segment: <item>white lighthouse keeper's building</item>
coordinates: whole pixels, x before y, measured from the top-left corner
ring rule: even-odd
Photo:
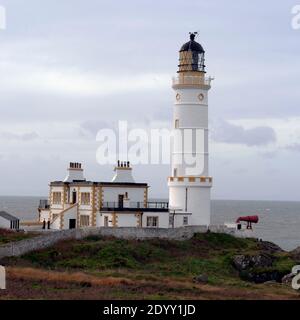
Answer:
[[[190,34],[190,41],[183,45],[179,53],[179,68],[177,72],[177,76],[173,79],[173,88],[175,92],[175,100],[173,116],[174,142],[172,146],[172,156],[171,175],[168,182],[169,190],[169,208],[175,210],[174,221],[175,226],[182,225],[182,216],[189,220],[187,224],[192,225],[210,225],[210,192],[212,185],[212,177],[209,176],[208,165],[208,92],[210,88],[211,78],[206,78],[205,73],[204,57],[205,52],[200,44],[195,41],[195,33]],[[194,159],[194,164],[189,163],[189,159]]]

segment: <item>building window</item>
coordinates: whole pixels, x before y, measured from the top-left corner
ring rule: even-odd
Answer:
[[[148,218],[147,216],[147,227],[158,227],[158,217],[153,217],[149,216]]]
[[[174,168],[173,172],[173,176],[176,177],[177,177],[177,168]]]
[[[188,217],[184,216],[186,217],[183,217],[183,225],[188,225]]]
[[[61,204],[61,192],[53,192],[53,204]]]
[[[80,226],[83,227],[88,227],[89,225],[89,216],[87,215],[81,215],[80,218]]]
[[[84,193],[81,193],[81,204],[84,205],[90,205],[90,193],[86,192],[82,192]]]
[[[179,119],[176,119],[175,122],[175,129],[178,129],[179,127]]]

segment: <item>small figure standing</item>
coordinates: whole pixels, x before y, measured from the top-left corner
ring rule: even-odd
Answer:
[[[47,229],[50,229],[50,220],[48,220],[47,223]]]
[[[44,218],[43,223],[42,229],[46,229],[46,222]]]

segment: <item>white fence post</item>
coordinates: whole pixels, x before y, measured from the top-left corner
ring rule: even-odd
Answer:
[[[1,266],[0,267],[0,290],[5,290],[6,288],[6,272],[5,267]]]

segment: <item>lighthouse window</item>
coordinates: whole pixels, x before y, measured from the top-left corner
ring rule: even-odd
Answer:
[[[53,192],[53,204],[61,204],[61,192]]]
[[[183,217],[183,225],[188,225],[188,217]]]
[[[193,71],[197,71],[198,69],[199,57],[198,52],[193,52],[192,55],[192,67]]]
[[[147,217],[147,227],[158,227],[158,217],[154,217],[151,216]]]
[[[82,192],[84,193],[81,193],[81,204],[84,205],[90,205],[90,193],[86,192]]]

